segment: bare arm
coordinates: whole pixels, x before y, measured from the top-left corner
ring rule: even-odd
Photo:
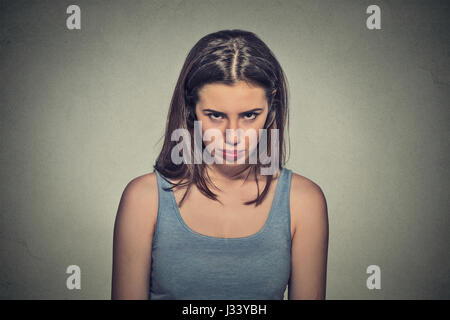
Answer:
[[[113,265],[112,278],[111,299],[132,299],[137,300],[144,299],[148,299],[150,273],[152,240],[153,236],[155,219],[157,212],[157,190],[155,178],[153,173],[153,176],[141,176],[131,181],[126,187],[122,195],[116,217],[114,228],[113,251]]]
[[[293,175],[293,190],[291,193],[291,215],[295,228],[292,244],[291,271],[291,276],[288,291],[288,300],[298,300],[305,299],[309,300],[318,299],[318,300],[325,299],[326,293],[326,279],[327,263],[328,241],[328,217],[326,200],[320,187],[311,181],[301,186],[298,177],[295,183]]]

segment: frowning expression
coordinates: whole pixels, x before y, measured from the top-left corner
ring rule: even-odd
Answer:
[[[195,110],[197,118],[202,124],[202,133],[209,129],[218,129],[222,135],[222,139],[219,143],[221,154],[212,156],[222,156],[224,159],[228,153],[228,159],[235,160],[243,156],[248,157],[249,153],[253,151],[256,146],[250,144],[250,138],[240,135],[238,129],[242,129],[241,133],[251,129],[258,133],[259,129],[263,129],[268,113],[269,108],[264,89],[260,87],[247,84],[246,82],[241,81],[232,86],[219,83],[208,84],[202,87],[199,93],[199,99]],[[226,129],[235,130],[236,136],[232,137],[226,135]],[[205,141],[205,145],[215,142],[213,141]]]

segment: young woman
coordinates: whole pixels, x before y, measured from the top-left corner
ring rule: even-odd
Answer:
[[[280,65],[271,51],[262,40],[253,33],[240,30],[224,30],[207,35],[198,41],[189,53],[183,66],[171,101],[163,146],[154,166],[154,172],[137,177],[128,183],[122,195],[114,227],[112,299],[282,299],[288,285],[288,299],[325,299],[326,277],[328,242],[328,221],[326,200],[320,187],[312,181],[285,168],[285,129],[288,118],[288,100],[286,80]],[[257,144],[241,132],[267,132],[265,160],[250,161],[250,155],[255,155],[257,150],[264,150],[261,136],[257,136]],[[178,140],[173,138],[177,129],[189,134]],[[199,154],[215,161],[193,161]],[[208,139],[206,133],[221,133]],[[178,148],[181,140],[184,148]]]

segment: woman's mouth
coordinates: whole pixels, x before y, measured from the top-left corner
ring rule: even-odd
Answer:
[[[223,156],[223,158],[228,158],[235,159],[243,155],[245,150],[219,150],[220,154],[221,152]]]

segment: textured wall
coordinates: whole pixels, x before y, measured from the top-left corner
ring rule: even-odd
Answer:
[[[110,299],[112,236],[115,215],[123,188],[134,177],[150,172],[160,146],[170,98],[187,52],[203,35],[223,29],[238,28],[255,32],[275,52],[287,75],[290,88],[290,133],[291,153],[287,167],[319,184],[327,197],[330,223],[327,299],[411,299],[450,298],[449,267],[449,124],[450,38],[449,1],[101,1],[0,1],[0,122],[1,128],[0,299]],[[365,25],[367,5],[376,4],[381,8],[381,30],[368,30]],[[67,290],[65,268],[73,264],[81,267],[81,290]],[[67,30],[66,9],[72,3],[81,7],[81,30]],[[368,290],[366,268],[373,264],[381,267],[381,290]]]

